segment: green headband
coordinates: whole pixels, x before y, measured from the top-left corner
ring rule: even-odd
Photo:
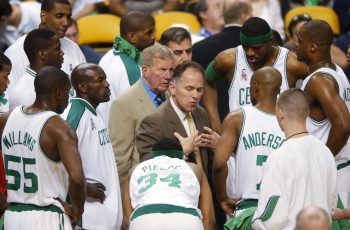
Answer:
[[[160,156],[169,156],[167,157],[182,159],[184,154],[183,151],[177,150],[163,150],[159,151],[152,151],[151,153],[151,157],[154,158]]]
[[[241,31],[240,33],[240,39],[242,44],[253,45],[257,45],[268,41],[272,36],[272,30],[270,30],[267,34],[263,35],[257,36],[252,37],[244,35]]]

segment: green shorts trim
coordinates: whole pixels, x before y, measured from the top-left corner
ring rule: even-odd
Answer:
[[[256,199],[243,199],[245,200],[241,200],[237,205],[236,203],[236,210],[241,210],[253,207],[257,207],[258,205],[258,200]]]
[[[146,214],[157,213],[167,214],[168,213],[184,213],[188,214],[201,218],[201,217],[197,210],[193,208],[186,208],[184,207],[167,204],[150,204],[152,205],[147,205],[139,208],[135,210],[130,218],[131,221],[138,217]]]
[[[55,212],[60,214],[64,214],[64,212],[58,207],[54,205],[44,206],[39,206],[32,204],[14,203],[10,203],[7,209],[9,211],[19,212],[26,211],[46,211]]]

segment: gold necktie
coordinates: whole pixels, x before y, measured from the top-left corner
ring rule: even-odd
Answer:
[[[187,113],[186,117],[185,117],[188,123],[190,131],[190,134],[193,135],[197,130],[195,126],[195,124],[192,117],[190,113]],[[200,151],[197,145],[194,150],[194,151],[196,162],[199,167],[203,169],[202,161]]]

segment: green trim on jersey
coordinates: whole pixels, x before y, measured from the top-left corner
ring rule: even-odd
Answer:
[[[236,210],[241,210],[253,207],[257,207],[258,205],[258,200],[256,199],[244,199],[242,200],[236,204]]]
[[[135,210],[130,218],[131,221],[138,217],[146,214],[157,213],[167,214],[170,213],[184,213],[196,216],[201,219],[201,217],[197,210],[193,208],[186,208],[184,207],[167,204],[150,204],[152,205],[147,205],[139,208]]]
[[[285,85],[287,85],[287,89],[291,88],[289,86],[288,78],[287,69],[287,61],[289,54],[289,50],[288,50],[285,56],[284,65],[285,69],[284,67],[284,74],[285,80],[287,84]]]
[[[337,166],[337,170],[340,170],[350,165],[350,161],[349,161],[342,163],[338,165]]]
[[[73,100],[72,98],[71,103],[71,107],[68,114],[66,121],[70,124],[73,129],[76,130],[85,111],[86,107],[81,103],[80,104],[80,100]]]
[[[238,49],[236,46],[235,51],[235,64],[233,68],[234,68],[232,79],[230,83],[230,85],[228,91],[229,92],[231,92],[231,89],[235,80],[236,76],[235,75],[237,68],[238,53]]]
[[[266,221],[271,218],[272,215],[274,211],[278,201],[280,197],[281,196],[276,195],[275,196],[271,196],[267,204],[263,213],[259,218],[260,219],[263,221]]]
[[[141,75],[141,74],[139,66],[135,61],[135,60],[128,56],[127,54],[123,53],[119,53],[116,55],[119,55],[121,59],[124,64],[125,68],[127,72],[129,83],[131,87],[133,85],[140,79]]]
[[[33,204],[15,203],[10,203],[7,209],[9,211],[19,212],[28,211],[46,211],[55,212],[61,214],[65,213],[58,207],[54,205],[42,206],[38,206]]]
[[[205,74],[206,79],[210,81],[215,83],[219,81],[222,78],[220,74],[217,73],[213,67],[213,61],[211,62],[210,63],[206,69]]]
[[[184,153],[183,151],[177,150],[164,150],[160,151],[152,151],[151,153],[151,157],[154,158],[160,156],[167,156],[173,158],[183,159]]]
[[[239,138],[237,144],[236,149],[234,150],[236,153],[237,155],[237,150],[239,149],[239,145],[241,140],[243,136],[243,133],[245,125],[245,121],[246,117],[245,113],[244,108],[240,108],[241,111],[243,116],[242,122],[242,126]]]
[[[27,73],[31,76],[35,78],[37,74],[36,72],[28,67],[26,67],[26,73]]]
[[[96,116],[97,116],[97,112],[96,111],[91,104],[87,101],[81,98],[72,98],[71,101],[73,105],[73,102],[77,104],[79,103],[87,109],[93,114]]]

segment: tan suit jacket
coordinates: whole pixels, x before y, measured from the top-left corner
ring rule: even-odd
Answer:
[[[159,140],[163,138],[175,138],[174,133],[175,131],[184,137],[187,137],[187,134],[183,125],[180,119],[171,105],[170,100],[168,100],[165,102],[155,110],[141,121],[140,125],[137,131],[136,140],[136,146],[140,154],[140,162],[144,161],[150,158],[150,153],[152,149],[154,144]],[[197,130],[202,134],[204,126],[210,127],[209,120],[206,111],[202,107],[198,106],[198,107],[192,114]],[[200,148],[201,156],[204,169],[207,174],[208,172],[208,168],[211,164],[212,158],[213,157],[211,149],[207,148]]]
[[[135,141],[136,131],[140,122],[146,115],[151,113],[155,108],[153,103],[141,81],[140,80],[128,89],[115,100],[114,100],[110,109],[109,120],[109,134],[117,164],[120,183],[122,185],[126,180],[128,173],[131,168],[139,163],[139,154],[135,145]]]

